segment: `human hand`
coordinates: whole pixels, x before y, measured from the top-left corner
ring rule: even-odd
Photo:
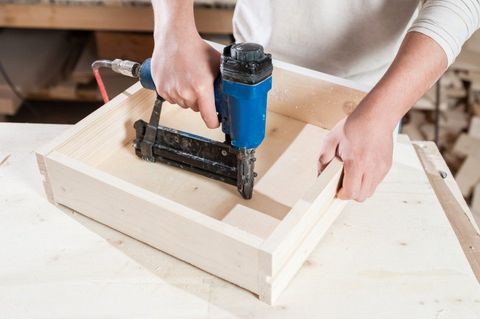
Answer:
[[[152,75],[158,94],[170,103],[177,104],[184,108],[190,108],[194,111],[200,113],[207,127],[216,128],[219,124],[215,107],[214,90],[214,81],[219,71],[220,53],[202,40],[194,26],[190,27],[183,25],[182,27],[172,26],[168,29],[155,33],[155,46],[152,58]]]
[[[335,156],[339,157],[344,163],[344,172],[342,185],[336,196],[341,199],[352,199],[361,202],[372,196],[376,188],[388,172],[392,164],[393,142],[392,129],[380,121],[369,121],[358,116],[352,118],[352,115],[338,123],[326,137],[323,141],[321,147],[318,165],[319,172],[321,172]]]

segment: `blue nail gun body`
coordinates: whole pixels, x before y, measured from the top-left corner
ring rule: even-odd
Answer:
[[[198,173],[211,178],[235,185],[243,198],[249,199],[253,196],[255,149],[262,143],[265,134],[267,99],[268,92],[272,85],[272,62],[270,54],[265,54],[261,45],[250,43],[241,43],[228,46],[223,50],[220,74],[214,84],[216,108],[225,138],[224,142],[215,141],[206,138],[159,125],[160,116],[163,99],[158,95],[154,105],[152,115],[148,123],[142,120],[135,121],[136,137],[134,144],[137,155],[146,160],[154,162],[161,162]],[[150,58],[141,64],[128,61],[114,60],[111,68],[116,72],[137,77],[144,88],[155,90],[155,85],[151,75]]]

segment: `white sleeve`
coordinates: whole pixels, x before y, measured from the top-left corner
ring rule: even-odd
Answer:
[[[468,39],[480,26],[480,0],[426,0],[420,11],[418,16],[409,30],[419,32],[426,35],[434,40],[442,47],[446,54],[448,61],[448,66],[452,63],[460,52],[462,46]]]

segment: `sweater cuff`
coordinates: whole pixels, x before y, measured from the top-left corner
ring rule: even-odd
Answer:
[[[412,33],[412,31],[421,33],[429,37],[433,40],[442,48],[446,55],[449,67],[452,64],[460,52],[460,50],[454,50],[449,42],[445,38],[445,36],[438,32],[429,28],[420,26],[413,26],[407,31]]]
[[[480,0],[427,0],[421,9],[417,18],[409,30],[419,32],[431,38],[439,44],[443,49],[447,57],[448,65],[451,65],[460,52],[463,45],[473,33],[479,28],[480,12]]]

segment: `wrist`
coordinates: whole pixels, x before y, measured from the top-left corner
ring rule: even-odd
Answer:
[[[154,24],[154,39],[159,41],[173,37],[176,38],[186,36],[198,35],[196,28],[194,17],[193,4],[192,0],[185,1],[169,0],[152,0],[152,4],[154,12],[155,23]]]
[[[366,125],[375,125],[375,127],[382,128],[386,131],[393,131],[401,119],[403,115],[398,112],[394,103],[389,101],[383,94],[378,94],[372,90],[359,104],[355,110],[347,119],[348,123],[352,121],[362,123]]]

